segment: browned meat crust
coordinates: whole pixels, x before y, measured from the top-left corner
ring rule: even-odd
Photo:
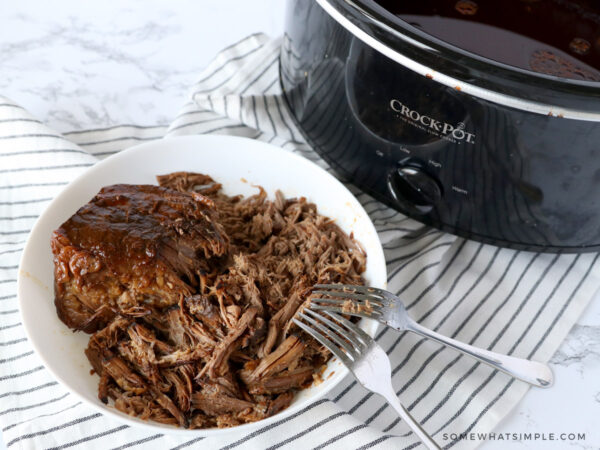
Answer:
[[[95,372],[100,376],[98,396],[103,402],[112,402],[117,409],[143,419],[192,428],[229,427],[266,418],[288,407],[295,391],[311,384],[330,355],[323,347],[294,328],[291,321],[315,283],[337,283],[360,284],[367,258],[359,245],[330,220],[318,214],[316,206],[303,199],[285,199],[279,192],[273,202],[268,200],[264,191],[248,198],[225,196],[220,185],[206,175],[181,172],[158,177],[161,187],[119,185],[105,188],[53,234],[52,246],[55,257],[56,304],[59,317],[72,328],[92,333],[86,354]]]
[[[131,308],[152,306],[163,307],[177,303],[181,295],[190,295],[197,284],[197,271],[206,269],[206,259],[224,255],[227,250],[227,238],[221,226],[214,219],[216,215],[213,202],[198,193],[188,194],[156,186],[113,185],[103,188],[94,198],[53,233],[51,244],[54,256],[56,304],[58,315],[68,326],[90,332],[102,327],[114,316],[113,310],[125,311]]]

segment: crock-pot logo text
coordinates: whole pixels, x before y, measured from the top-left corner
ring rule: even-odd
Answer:
[[[404,121],[420,129],[429,133],[454,142],[464,142],[474,144],[476,135],[465,130],[465,124],[461,122],[457,123],[456,125],[437,120],[429,116],[420,113],[403,104],[397,99],[390,100],[390,106],[392,110],[400,114],[400,118]]]

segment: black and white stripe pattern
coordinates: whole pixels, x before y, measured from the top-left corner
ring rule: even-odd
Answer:
[[[66,392],[45,370],[25,338],[18,312],[15,280],[20,253],[34,221],[49,201],[72,179],[100,159],[137,143],[170,136],[207,133],[230,134],[258,139],[302,155],[329,170],[325,163],[303,142],[286,109],[278,81],[279,40],[271,41],[262,35],[253,35],[223,50],[205,70],[182,111],[168,127],[121,125],[103,129],[60,134],[50,130],[8,99],[0,99],[0,425],[8,448],[45,448],[64,449],[73,447],[182,449],[199,447],[226,449],[334,448],[416,448],[418,441],[379,397],[368,393],[349,378],[329,398],[317,401],[298,413],[251,433],[233,435],[228,439],[174,437],[133,429],[91,411]],[[413,317],[441,333],[492,350],[545,361],[550,358],[598,286],[598,255],[547,255],[501,249],[457,238],[424,226],[388,208],[349,185],[371,216],[380,234],[388,265],[390,290],[400,293]],[[403,403],[446,448],[471,448],[475,441],[441,441],[441,434],[491,430],[525,394],[528,386],[414,335],[383,330],[377,337],[392,359],[394,384]]]

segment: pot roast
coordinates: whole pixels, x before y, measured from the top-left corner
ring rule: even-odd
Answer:
[[[326,349],[296,328],[290,321],[316,283],[361,284],[367,258],[359,245],[331,220],[318,214],[316,206],[303,198],[285,199],[279,191],[272,202],[260,186],[256,195],[246,198],[222,194],[220,185],[207,175],[181,172],[157,177],[160,185],[108,185],[54,232],[51,243],[55,270],[55,303],[59,318],[70,328],[91,334],[86,354],[95,373],[100,376],[98,397],[125,413],[144,419],[191,428],[228,427],[269,417],[290,405],[295,391],[310,385],[319,376],[330,356]]]

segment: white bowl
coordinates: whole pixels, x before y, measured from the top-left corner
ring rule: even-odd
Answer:
[[[94,166],[68,185],[51,203],[35,224],[23,252],[18,279],[18,293],[22,320],[30,342],[49,371],[70,391],[89,405],[103,413],[134,426],[142,426],[163,433],[172,433],[199,436],[212,436],[235,432],[249,431],[289,416],[329,392],[349,373],[338,361],[331,361],[324,374],[322,383],[299,392],[289,408],[265,420],[228,429],[210,429],[188,430],[135,418],[102,403],[97,397],[98,377],[89,375],[91,367],[84,353],[90,336],[82,332],[74,333],[58,319],[54,305],[53,282],[53,265],[50,243],[51,233],[87,202],[104,186],[117,183],[156,184],[155,175],[178,171],[194,171],[208,174],[223,185],[224,193],[250,195],[257,192],[253,185],[262,185],[271,198],[279,188],[286,197],[303,196],[317,204],[320,213],[330,217],[347,233],[351,232],[367,251],[367,269],[363,275],[368,285],[386,288],[386,267],[382,248],[374,227],[365,211],[352,194],[336,179],[318,166],[304,158],[265,143],[243,138],[213,135],[178,137],[139,145],[110,157]],[[377,323],[363,319],[362,327],[373,336],[377,328]]]

